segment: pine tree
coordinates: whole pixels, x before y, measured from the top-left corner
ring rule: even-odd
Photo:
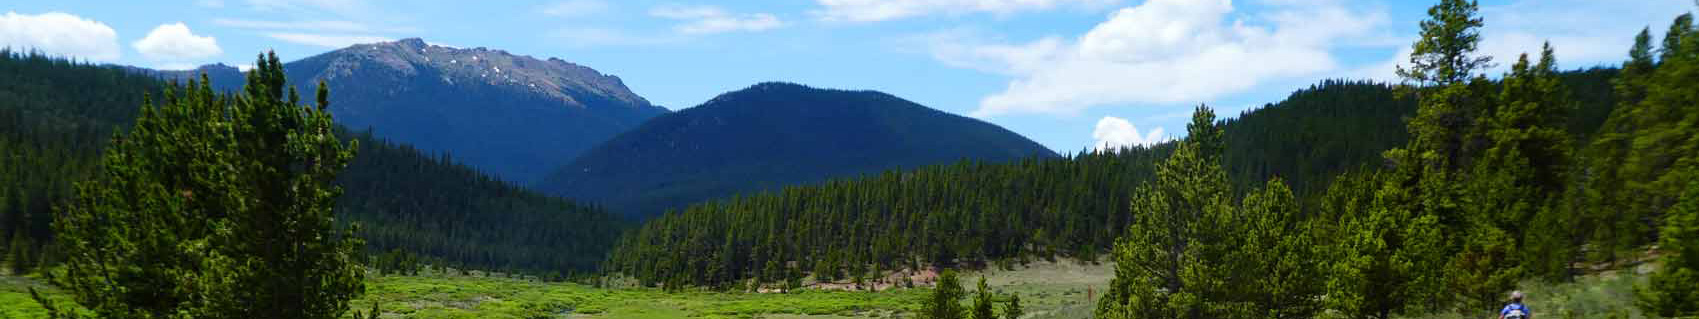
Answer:
[[[216,96],[205,76],[181,88],[168,90],[158,105],[144,101],[139,119],[128,134],[114,138],[103,160],[104,175],[76,186],[77,198],[56,215],[53,226],[66,257],[65,275],[56,278],[77,303],[100,317],[338,318],[349,311],[348,300],[363,292],[364,269],[356,263],[361,240],[335,228],[331,208],[341,190],[330,183],[353,155],[348,146],[332,134],[326,87],[320,84],[315,107],[302,107],[293,89],[287,89],[281,64],[274,54],[260,56],[242,96]],[[54,317],[76,316],[67,312],[53,312]]]
[[[1662,269],[1651,275],[1646,286],[1637,287],[1637,305],[1646,313],[1668,318],[1699,315],[1699,181],[1690,182],[1680,203],[1664,216],[1664,224],[1662,228],[1659,249],[1664,252]]]
[[[1651,36],[1647,27],[1638,34],[1620,73],[1613,81],[1614,91],[1619,99],[1617,105],[1593,137],[1584,154],[1586,163],[1579,175],[1581,187],[1578,191],[1583,203],[1576,208],[1581,225],[1591,225],[1590,229],[1585,229],[1588,241],[1597,247],[1589,258],[1613,262],[1617,260],[1617,253],[1632,248],[1642,236],[1641,212],[1631,205],[1622,171],[1633,143],[1633,136],[1639,128],[1637,122],[1642,113],[1639,109],[1644,98],[1650,77],[1656,66],[1651,45]]]
[[[1445,248],[1439,216],[1422,206],[1444,203],[1426,203],[1421,200],[1424,191],[1431,191],[1435,186],[1425,185],[1420,177],[1426,174],[1438,175],[1437,168],[1422,162],[1437,160],[1437,155],[1430,153],[1420,157],[1402,149],[1387,151],[1387,158],[1399,164],[1376,176],[1380,183],[1368,183],[1374,190],[1372,202],[1360,211],[1345,214],[1339,236],[1343,238],[1333,247],[1331,271],[1327,285],[1328,307],[1347,318],[1368,318],[1385,319],[1397,314],[1419,312],[1435,308],[1444,303],[1443,295]]]
[[[939,276],[939,280],[932,294],[923,301],[918,317],[924,319],[967,319],[967,310],[962,307],[958,301],[966,295],[954,270],[944,270]]]
[[[994,306],[993,295],[989,290],[985,278],[981,276],[978,282],[975,295],[970,313],[970,319],[998,319],[994,312]]]
[[[1487,123],[1490,146],[1465,181],[1469,189],[1464,198],[1468,225],[1463,250],[1452,258],[1452,289],[1467,300],[1462,309],[1490,309],[1502,293],[1524,275],[1534,275],[1549,279],[1562,280],[1567,278],[1567,267],[1573,256],[1570,234],[1573,230],[1568,216],[1553,206],[1566,188],[1570,139],[1562,126],[1571,107],[1555,71],[1555,59],[1548,43],[1543,49],[1540,62],[1533,66],[1524,53],[1504,78],[1499,99],[1503,104],[1495,109]]]
[[[1231,248],[1236,246],[1232,236],[1232,214],[1225,173],[1219,165],[1220,128],[1216,126],[1213,111],[1199,106],[1188,126],[1188,136],[1167,160],[1157,166],[1157,179],[1134,192],[1131,224],[1115,245],[1116,275],[1094,312],[1096,318],[1195,318],[1241,316],[1249,310],[1244,304],[1225,295],[1234,283],[1229,262]]]
[[[1421,22],[1421,38],[1413,44],[1410,59],[1411,69],[1398,68],[1398,74],[1406,80],[1417,82],[1421,85],[1417,115],[1408,122],[1411,141],[1409,148],[1418,154],[1433,152],[1440,156],[1439,166],[1449,171],[1465,166],[1476,143],[1474,122],[1491,104],[1483,91],[1487,81],[1479,77],[1477,71],[1491,66],[1491,57],[1473,55],[1480,40],[1478,29],[1483,26],[1483,20],[1477,15],[1478,6],[1473,0],[1443,0],[1428,10],[1429,18]]]
[[[1002,319],[1019,319],[1024,314],[1024,310],[1021,305],[1019,296],[1016,294],[1011,294],[1003,309],[1003,315]]]
[[[1462,82],[1474,76],[1474,71],[1491,67],[1491,58],[1487,56],[1470,56],[1476,49],[1480,39],[1478,30],[1483,24],[1483,20],[1477,15],[1478,5],[1474,0],[1443,0],[1428,10],[1429,19],[1421,22],[1421,39],[1415,43],[1410,59],[1411,69],[1406,69],[1400,66],[1397,71],[1398,75],[1408,80],[1444,86]]]
[[[1242,227],[1235,236],[1244,236],[1244,241],[1231,259],[1239,262],[1235,276],[1247,279],[1234,285],[1242,289],[1235,293],[1254,306],[1253,317],[1268,318],[1310,318],[1320,313],[1325,285],[1322,260],[1309,222],[1300,210],[1296,197],[1283,181],[1278,178],[1268,181],[1264,188],[1245,197],[1236,217]]]

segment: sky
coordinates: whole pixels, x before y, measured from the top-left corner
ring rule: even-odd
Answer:
[[[13,0],[0,5],[0,46],[34,49],[87,61],[179,70],[213,62],[245,67],[261,52],[274,49],[286,62],[354,44],[418,37],[437,45],[499,49],[539,58],[556,57],[621,77],[634,92],[671,110],[692,107],[722,93],[767,81],[785,81],[826,88],[882,91],[931,107],[997,124],[1064,154],[1106,146],[1145,144],[1181,137],[1193,107],[1205,104],[1227,118],[1278,100],[1324,79],[1370,79],[1397,82],[1393,69],[1406,58],[1431,1],[1383,0],[742,0],[701,1],[662,0],[456,1],[424,0],[193,0],[129,1]],[[1480,53],[1494,57],[1499,66],[1486,72],[1499,75],[1522,52],[1538,52],[1541,42],[1553,43],[1560,67],[1568,69],[1620,64],[1636,32],[1649,27],[1657,38],[1676,15],[1696,9],[1694,0],[1483,0]]]

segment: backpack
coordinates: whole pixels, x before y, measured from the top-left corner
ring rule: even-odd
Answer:
[[[1513,304],[1506,307],[1506,311],[1504,313],[1503,318],[1508,319],[1524,319],[1528,317],[1525,307],[1523,307],[1519,304]]]

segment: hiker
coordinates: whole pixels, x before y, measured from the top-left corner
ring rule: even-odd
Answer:
[[[1499,318],[1502,319],[1532,319],[1531,312],[1523,303],[1524,294],[1519,291],[1513,291],[1510,296],[1510,303],[1502,309]]]

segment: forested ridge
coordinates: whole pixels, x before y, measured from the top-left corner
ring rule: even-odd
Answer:
[[[421,261],[450,266],[547,274],[594,271],[608,247],[627,222],[594,207],[527,191],[513,184],[487,176],[444,155],[435,155],[373,137],[369,132],[338,131],[344,139],[359,140],[356,155],[336,181],[346,194],[337,199],[338,225],[360,222],[369,252],[386,260],[378,265],[388,268],[409,268]],[[145,93],[158,97],[167,84],[153,77],[115,67],[91,65],[27,52],[0,51],[0,113],[0,149],[7,150],[0,160],[0,226],[7,260],[20,270],[57,259],[49,225],[55,208],[71,198],[71,183],[93,177],[102,150],[114,133],[121,132],[133,122]]]
[[[1136,147],[1107,152],[1082,151],[1068,157],[1027,159],[1016,163],[966,162],[895,171],[699,204],[652,220],[620,242],[610,261],[610,269],[654,281],[717,286],[750,276],[776,282],[773,272],[789,273],[786,265],[795,265],[795,275],[824,271],[831,278],[867,277],[874,266],[885,271],[934,264],[1061,257],[1092,259],[1106,251],[1127,226],[1126,209],[1133,189],[1153,178],[1155,164],[1165,159],[1174,146],[1168,143],[1152,147]],[[1369,81],[1327,80],[1291,94],[1287,99],[1248,111],[1233,119],[1219,121],[1225,146],[1221,156],[1231,186],[1240,191],[1263,187],[1268,179],[1280,177],[1303,204],[1316,206],[1337,174],[1384,166],[1383,152],[1409,141],[1403,122],[1417,111],[1415,98],[1400,95],[1397,86]],[[1608,87],[1615,69],[1590,69],[1557,73],[1565,82],[1591,88]],[[1608,90],[1579,92],[1588,98],[1578,107],[1589,112],[1610,112],[1614,94]],[[1577,123],[1573,135],[1582,136],[1599,124]],[[765,268],[767,260],[776,260],[777,271]],[[729,262],[731,266],[713,266],[717,262]]]
[[[816,186],[790,187],[777,192],[699,204],[654,219],[623,237],[612,254],[606,269],[675,287],[686,285],[726,286],[752,277],[771,282],[796,279],[806,273],[822,278],[866,278],[872,273],[924,265],[993,260],[1018,257],[1094,256],[1114,239],[1122,226],[1131,188],[1153,175],[1149,163],[1166,155],[1168,146],[1128,148],[1116,152],[1084,153],[1068,158],[1032,158],[1005,164],[965,162],[835,181]]]
[[[721,94],[700,105],[661,115],[590,149],[533,186],[543,192],[597,203],[623,215],[646,218],[703,201],[737,194],[776,190],[786,186],[819,183],[831,178],[867,174],[893,168],[945,164],[965,159],[1002,163],[1028,157],[1054,157],[1055,153],[1039,144],[997,125],[933,109],[892,95],[874,91],[855,91],[815,88],[793,83],[768,82]]]

